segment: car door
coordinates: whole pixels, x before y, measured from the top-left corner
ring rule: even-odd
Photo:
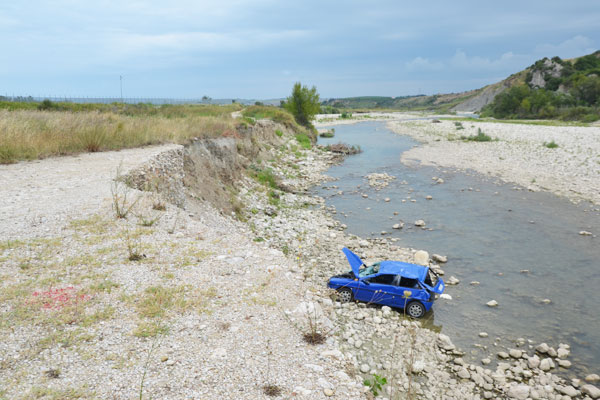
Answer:
[[[397,275],[394,284],[394,291],[395,295],[394,299],[395,307],[400,308],[404,308],[406,304],[411,298],[415,298],[415,295],[422,290],[418,285],[418,281],[415,279],[410,279]]]
[[[393,306],[396,289],[393,284],[396,275],[385,274],[381,274],[372,277],[368,277],[364,279],[361,279],[358,294],[354,297],[361,301],[391,306]]]

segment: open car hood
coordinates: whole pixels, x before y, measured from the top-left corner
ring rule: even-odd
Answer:
[[[363,261],[354,253],[347,248],[345,246],[342,250],[346,256],[354,274],[356,278],[359,278],[359,270],[362,265],[364,265]]]

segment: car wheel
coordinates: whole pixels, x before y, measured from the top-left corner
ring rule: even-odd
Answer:
[[[426,311],[424,306],[419,302],[414,301],[414,302],[409,303],[406,308],[406,311],[409,316],[413,318],[420,318],[424,315]]]
[[[347,303],[351,301],[352,301],[353,297],[352,291],[351,290],[347,288],[343,288],[338,291],[338,297],[340,302],[343,303]]]

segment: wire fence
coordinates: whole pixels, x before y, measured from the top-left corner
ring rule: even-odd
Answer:
[[[126,98],[116,97],[70,97],[48,96],[18,96],[5,94],[4,96],[0,95],[0,101],[21,102],[40,102],[45,100],[49,100],[53,102],[86,103],[92,103],[109,104],[116,103],[137,104],[141,103],[159,105],[169,104],[173,105],[180,104],[228,104],[236,102],[246,104],[253,104],[255,100],[233,99],[214,99],[205,97],[196,99],[163,98],[131,97]]]

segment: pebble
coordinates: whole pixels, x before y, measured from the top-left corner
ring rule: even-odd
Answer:
[[[496,307],[498,306],[498,302],[496,300],[493,300],[489,301],[485,304],[489,307]]]
[[[424,220],[420,219],[414,222],[414,225],[418,227],[424,227],[426,224]]]

